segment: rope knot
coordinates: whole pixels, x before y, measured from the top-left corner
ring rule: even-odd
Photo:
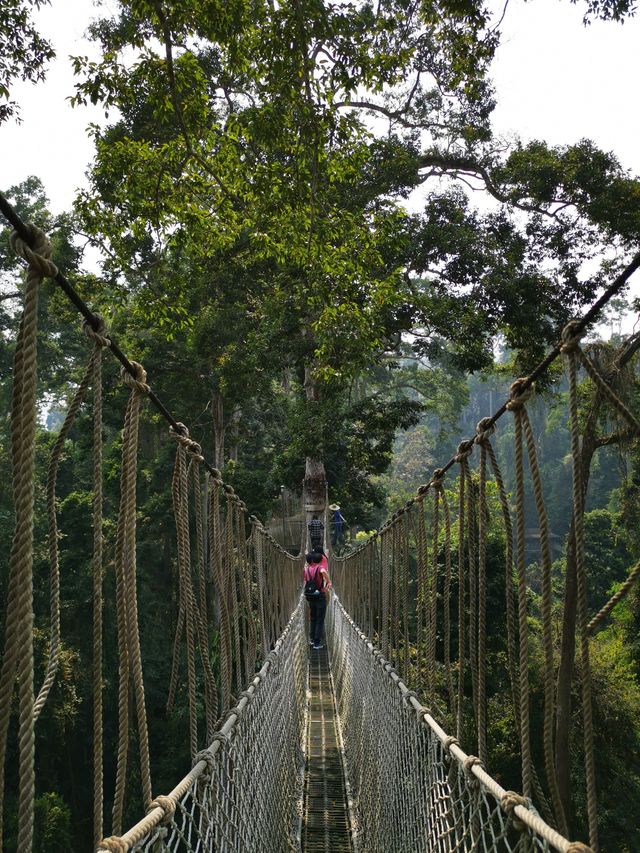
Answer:
[[[485,417],[480,420],[476,426],[476,436],[474,440],[476,444],[481,445],[487,444],[491,435],[495,432],[495,426],[492,421],[491,417]]]
[[[161,795],[151,801],[146,810],[146,814],[149,814],[154,808],[160,808],[163,812],[162,822],[168,822],[172,819],[176,809],[176,802],[171,796]]]
[[[221,731],[218,731],[213,734],[212,739],[212,745],[217,742],[221,744],[221,748],[229,745],[230,741],[230,737],[226,734]]]
[[[423,497],[428,491],[430,487],[429,483],[425,484],[423,484],[418,487],[417,492],[418,498],[423,498]]]
[[[109,853],[128,853],[129,846],[120,836],[112,836],[101,839],[97,847],[97,851],[109,851]]]
[[[406,707],[413,710],[413,706],[409,703],[412,698],[416,700],[416,701],[420,701],[416,692],[412,690],[408,690],[407,692],[402,695],[402,700]]]
[[[205,773],[210,777],[214,771],[216,762],[215,757],[210,750],[209,748],[199,751],[194,757],[194,765],[202,761],[206,763],[206,769]],[[216,735],[214,734],[213,738],[215,743]]]
[[[107,330],[105,321],[99,314],[93,313],[91,322],[87,319],[83,319],[82,327],[84,334],[98,346],[107,347],[111,347],[111,341],[107,336]]]
[[[582,332],[577,330],[580,322],[576,320],[571,320],[563,327],[561,335],[561,344],[560,349],[562,353],[569,354],[574,352],[579,349]]]
[[[10,236],[10,243],[14,252],[25,260],[33,270],[43,277],[55,277],[58,272],[56,265],[51,261],[52,247],[45,233],[35,225],[31,224],[26,225],[30,232],[31,238],[29,242],[23,240],[17,232],[12,232]]]
[[[571,842],[566,849],[565,853],[593,853],[592,848],[585,844],[580,842]]]
[[[147,375],[143,366],[137,362],[132,361],[131,365],[134,371],[134,376],[124,367],[121,370],[121,377],[123,381],[132,391],[136,391],[140,394],[147,395],[150,391],[150,386],[146,383]]]
[[[527,378],[519,378],[512,383],[509,390],[509,401],[506,406],[509,411],[516,411],[522,408],[526,402],[530,399],[534,391],[533,384],[521,390]]]
[[[463,462],[466,459],[471,455],[473,449],[474,439],[470,439],[468,440],[464,440],[460,442],[457,448],[456,454],[454,458],[457,463]]]
[[[275,674],[277,674],[279,667],[279,653],[276,649],[272,649],[267,656],[267,661],[270,662]]]
[[[239,698],[245,697],[247,700],[247,704],[253,700],[255,696],[255,691],[244,690],[239,693]]]
[[[433,471],[431,481],[431,485],[434,490],[438,491],[442,490],[444,486],[444,482],[445,474],[442,468],[438,468]]]
[[[516,806],[520,805],[527,807],[527,799],[516,792],[512,791],[506,791],[503,795],[500,801],[501,808],[509,817],[513,817],[513,813]]]
[[[443,748],[446,753],[449,754],[452,745],[459,745],[459,741],[457,737],[450,735],[445,738],[443,742]]]
[[[201,445],[190,438],[188,427],[181,422],[177,422],[178,430],[171,424],[169,428],[170,436],[182,446],[186,450],[192,454],[197,460],[204,461]]]
[[[468,755],[464,760],[463,765],[465,770],[467,774],[472,775],[472,771],[474,766],[480,766],[483,764],[478,756]]]

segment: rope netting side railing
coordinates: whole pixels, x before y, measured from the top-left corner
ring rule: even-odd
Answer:
[[[260,849],[272,853],[299,850],[300,817],[299,805],[304,763],[302,750],[307,668],[303,603],[301,599],[284,631],[260,670],[239,695],[237,705],[230,709],[223,724],[213,733],[208,748],[195,754],[193,769],[166,795],[156,797],[150,805],[147,815],[115,842],[112,838],[98,847],[98,853],[117,850],[150,851],[202,851],[207,850],[243,851]]]
[[[349,614],[409,685],[421,693],[437,717],[461,742],[472,743],[481,763],[488,764],[489,707],[496,699],[509,704],[518,738],[522,793],[564,837],[569,836],[568,795],[565,783],[569,773],[568,742],[581,738],[586,788],[586,816],[590,849],[598,851],[598,823],[589,640],[640,575],[637,563],[613,597],[591,618],[588,613],[584,539],[585,459],[596,443],[585,435],[606,402],[627,445],[640,436],[640,423],[623,399],[624,369],[640,348],[640,334],[633,335],[616,353],[612,363],[602,367],[579,340],[603,303],[601,298],[582,320],[569,322],[559,344],[530,376],[513,382],[508,401],[493,415],[478,422],[475,437],[461,442],[454,457],[368,541],[349,557],[333,559],[334,584]],[[568,411],[573,477],[571,529],[568,537],[563,595],[553,594],[549,520],[538,456],[538,443],[528,412],[534,391],[533,381],[562,353],[568,366]],[[508,411],[513,417],[513,438],[501,438],[511,443],[513,495],[509,494],[492,438],[497,420]],[[526,520],[535,519],[537,531],[536,577],[540,595],[530,596],[530,557],[526,540]],[[503,544],[501,579],[488,558],[490,539],[496,543],[496,533]],[[575,680],[581,713],[560,717],[559,704],[571,705],[571,685]],[[534,669],[543,693],[533,712],[531,673]],[[586,418],[578,409],[590,392],[596,402]],[[583,370],[584,383],[578,385],[578,368]],[[491,685],[486,678],[491,654]],[[541,627],[532,635],[530,621]]]
[[[57,474],[65,443],[81,405],[86,404],[91,389],[93,397],[93,555],[86,556],[93,573],[93,604],[86,617],[93,633],[93,695],[85,700],[93,704],[93,844],[106,850],[127,851],[132,844],[122,832],[126,814],[137,806],[148,812],[147,829],[159,825],[167,799],[154,793],[150,727],[142,650],[148,614],[140,610],[137,591],[143,572],[137,553],[139,438],[143,410],[149,401],[169,423],[169,435],[176,443],[174,474],[166,489],[171,491],[175,521],[177,600],[174,638],[169,637],[172,622],[154,644],[168,643],[166,658],[173,661],[167,683],[153,685],[154,694],[164,690],[168,715],[180,694],[189,705],[188,745],[192,763],[212,763],[208,752],[203,759],[200,750],[222,742],[236,723],[219,724],[232,705],[240,718],[252,719],[252,698],[262,683],[278,683],[278,653],[268,658],[289,623],[288,637],[299,634],[301,560],[284,551],[205,457],[185,426],[171,415],[148,384],[144,367],[123,355],[101,318],[90,310],[50,260],[49,242],[40,230],[24,225],[9,207],[15,228],[11,243],[28,264],[23,315],[16,345],[11,417],[13,485],[16,524],[9,569],[4,651],[0,676],[0,821],[5,813],[5,778],[14,693],[18,694],[17,714],[19,774],[10,798],[17,803],[17,836],[9,841],[19,853],[32,851],[36,786],[35,727],[58,676],[62,643],[60,618],[65,579],[61,575]],[[33,583],[36,398],[37,292],[45,276],[53,277],[84,316],[83,331],[94,346],[50,456],[46,489],[49,528],[50,598],[49,653],[41,688],[34,691]],[[129,391],[121,439],[120,498],[113,538],[105,537],[101,354],[108,348],[123,365],[121,377]],[[280,680],[286,692],[294,682],[297,688],[276,700],[287,745],[299,730],[300,673],[295,652],[293,673]],[[105,719],[103,654],[107,642],[117,642],[117,719]],[[115,732],[115,778],[105,778],[105,731]],[[105,606],[116,613],[116,637],[105,636],[103,618]],[[235,769],[235,759],[226,763],[227,787],[232,788],[244,771]],[[106,570],[114,572],[115,601],[104,600]],[[289,837],[291,816],[280,807],[279,838]],[[281,769],[291,790],[298,769]],[[112,804],[110,820],[105,818],[105,789]],[[247,830],[235,824],[233,831],[239,840]],[[171,613],[172,593],[168,593],[167,614]],[[237,790],[234,798],[254,797]],[[238,745],[235,754],[254,747]],[[105,824],[110,825],[111,835],[104,839]],[[256,670],[266,659],[268,664],[255,676]],[[3,213],[8,203],[0,196]]]
[[[338,712],[341,722],[347,768],[353,801],[354,833],[358,849],[379,853],[391,850],[427,850],[439,853],[486,850],[519,853],[554,850],[571,853],[587,849],[569,842],[543,820],[524,797],[501,787],[483,768],[479,758],[465,753],[454,736],[447,735],[430,711],[406,685],[392,665],[357,626],[335,595],[328,614],[330,625],[328,632]]]

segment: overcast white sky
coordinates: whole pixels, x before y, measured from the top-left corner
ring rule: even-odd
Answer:
[[[494,122],[499,133],[519,135],[522,139],[541,138],[553,144],[571,143],[587,136],[601,147],[616,152],[623,165],[640,175],[640,115],[637,88],[640,77],[640,17],[621,24],[596,22],[587,27],[582,26],[583,4],[572,5],[568,0],[512,0],[501,28],[503,36],[493,71],[498,101]],[[5,189],[32,174],[41,176],[55,212],[69,208],[93,153],[86,131],[87,124],[104,119],[100,109],[71,108],[65,99],[73,93],[73,77],[67,56],[91,53],[91,46],[83,40],[83,33],[95,10],[91,0],[52,0],[51,6],[42,8],[37,20],[41,32],[53,42],[59,58],[50,66],[45,84],[15,86],[13,96],[21,105],[22,125],[12,123],[0,126],[0,188]],[[500,0],[493,0],[498,14],[502,7]],[[107,0],[98,12],[110,8]]]

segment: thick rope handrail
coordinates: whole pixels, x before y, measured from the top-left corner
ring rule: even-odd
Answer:
[[[360,629],[347,612],[338,597],[334,596],[333,607],[339,610],[341,619],[344,619],[357,639],[364,644],[387,678],[391,681],[398,692],[402,702],[416,712],[418,721],[435,734],[447,754],[453,757],[460,766],[492,795],[502,811],[508,816],[516,817],[519,823],[514,823],[514,828],[521,831],[526,828],[537,834],[560,853],[573,853],[578,850],[584,853],[591,853],[591,848],[579,842],[571,842],[550,826],[531,808],[530,801],[511,791],[505,789],[488,774],[478,757],[469,755],[460,748],[457,738],[446,733],[432,715],[430,710],[422,705],[414,692],[410,690],[388,661]]]
[[[97,846],[96,853],[111,853],[114,849],[126,853],[166,819],[166,803],[177,803],[198,780],[211,772],[212,764],[218,754],[230,740],[246,709],[271,672],[277,670],[277,659],[291,631],[293,631],[298,614],[293,612],[284,630],[263,664],[239,699],[236,705],[227,712],[224,722],[213,736],[209,746],[195,755],[192,768],[167,795],[155,798],[155,802],[150,802],[148,810],[144,817],[123,834],[102,839]]]

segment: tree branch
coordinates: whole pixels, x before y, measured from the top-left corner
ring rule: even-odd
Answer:
[[[172,51],[172,37],[170,28],[160,2],[155,2],[155,7],[157,16],[163,31],[167,74],[172,104],[185,144],[188,153],[206,172],[210,174],[225,196],[234,203],[239,204],[240,200],[228,189],[207,160],[200,155],[194,148],[186,123],[178,95]]]
[[[486,167],[468,157],[449,155],[443,155],[433,152],[423,155],[420,159],[418,169],[427,169],[435,170],[439,173],[451,173],[455,176],[462,174],[473,176],[482,180],[486,189],[495,199],[504,204],[509,204],[518,209],[531,213],[537,213],[557,220],[558,211],[572,204],[568,201],[554,199],[554,203],[562,205],[558,210],[553,211],[537,205],[516,200],[507,195],[495,185]]]

